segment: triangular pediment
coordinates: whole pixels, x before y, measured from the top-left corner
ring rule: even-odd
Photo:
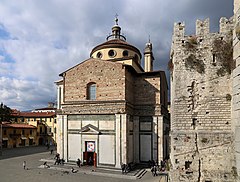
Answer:
[[[109,66],[113,66],[117,64],[120,65],[122,65],[122,63],[119,63],[107,60],[103,60],[96,58],[90,58],[72,67],[58,75],[61,76],[65,76],[63,75],[75,69],[76,69],[79,71],[77,72],[82,71],[86,71],[86,68],[87,66],[92,67],[92,65],[98,65],[98,67],[102,67],[103,65],[103,67],[107,64]],[[96,71],[96,68],[95,69]]]
[[[79,131],[79,133],[86,134],[100,134],[101,133],[99,129],[95,126],[91,124],[89,124],[85,126]]]

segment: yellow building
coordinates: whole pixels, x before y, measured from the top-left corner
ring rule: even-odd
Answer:
[[[36,145],[37,127],[31,125],[25,124],[24,124],[14,123],[16,124],[4,122],[2,124],[2,140],[3,148],[11,148]]]
[[[54,106],[49,104],[49,106],[45,108],[36,109],[32,111],[28,112],[23,112],[17,111],[15,110],[12,114],[12,115],[15,119],[16,124],[17,123],[23,123],[31,125],[37,127],[36,140],[36,145],[47,145],[45,144],[54,145],[56,142],[56,115],[55,110],[57,110],[53,107]]]
[[[55,144],[56,138],[56,116],[55,112],[21,112],[20,111],[19,116],[23,122],[33,126],[37,127],[37,134],[36,139],[37,139],[36,143],[37,145],[41,145],[50,144],[50,145]]]

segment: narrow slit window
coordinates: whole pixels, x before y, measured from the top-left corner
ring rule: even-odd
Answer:
[[[216,63],[216,54],[213,54],[213,63]]]

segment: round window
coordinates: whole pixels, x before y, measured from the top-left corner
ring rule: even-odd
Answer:
[[[97,53],[97,58],[102,58],[102,53],[100,52]]]
[[[110,58],[111,57],[115,57],[116,55],[116,51],[112,50],[109,50],[108,54]]]
[[[124,50],[123,52],[123,56],[125,57],[129,56],[127,55],[129,54],[127,50]]]

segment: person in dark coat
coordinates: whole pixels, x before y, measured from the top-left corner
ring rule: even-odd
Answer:
[[[122,174],[126,173],[125,172],[126,164],[121,164]]]
[[[77,165],[80,169],[81,165],[81,161],[78,157],[76,164],[77,162]]]
[[[153,176],[157,176],[157,166],[155,164],[151,169],[152,174]]]

